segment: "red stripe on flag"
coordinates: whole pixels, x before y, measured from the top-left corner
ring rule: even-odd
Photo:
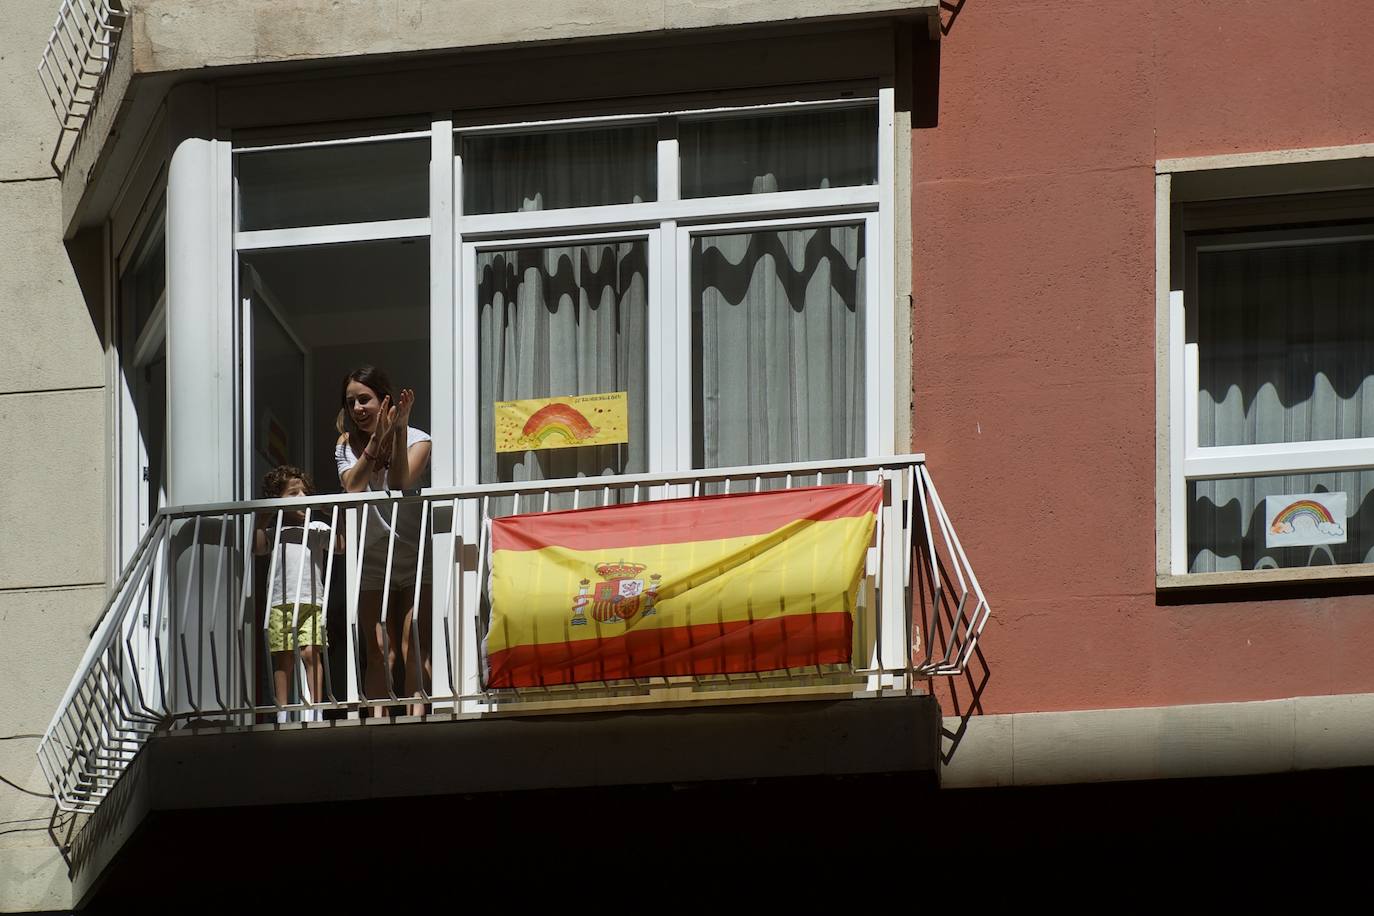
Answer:
[[[875,513],[881,501],[881,486],[844,484],[745,494],[712,496],[639,503],[629,505],[511,516],[492,521],[492,550],[535,550],[551,546],[590,550],[715,540],[765,534],[797,520],[821,521]]]
[[[624,635],[584,641],[517,646],[490,654],[487,688],[520,688],[634,678],[741,673],[850,662],[852,646],[852,615],[846,612],[827,613],[786,615],[763,620],[728,622],[659,629],[632,630]]]

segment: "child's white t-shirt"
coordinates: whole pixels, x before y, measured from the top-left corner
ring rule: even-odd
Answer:
[[[285,525],[281,528],[277,550],[269,571],[268,608],[290,605],[294,610],[295,604],[318,607],[322,605],[324,592],[323,579],[324,557],[330,542],[330,526],[325,522],[311,521],[308,532],[300,525]]]

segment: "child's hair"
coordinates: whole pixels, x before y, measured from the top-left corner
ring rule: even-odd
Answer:
[[[297,467],[289,465],[280,465],[266,472],[263,482],[263,489],[265,498],[278,498],[284,493],[292,479],[298,479],[302,481],[307,495],[314,495],[315,491],[311,477],[303,470]]]

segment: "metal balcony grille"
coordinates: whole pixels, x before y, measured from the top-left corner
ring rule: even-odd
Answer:
[[[116,0],[62,0],[56,21],[42,53],[37,71],[60,125],[60,132],[55,157],[68,136],[78,137],[99,101],[127,14],[122,4]]]

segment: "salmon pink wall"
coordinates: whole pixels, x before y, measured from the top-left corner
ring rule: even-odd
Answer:
[[[1374,596],[1263,591],[1183,604],[1155,591],[1155,393],[1154,162],[1160,158],[1374,142],[1374,4],[1355,2],[1119,0],[966,0],[941,47],[938,126],[914,130],[914,448],[924,453],[995,613],[983,636],[989,678],[981,700],[985,712],[1167,705],[1374,691]]]

